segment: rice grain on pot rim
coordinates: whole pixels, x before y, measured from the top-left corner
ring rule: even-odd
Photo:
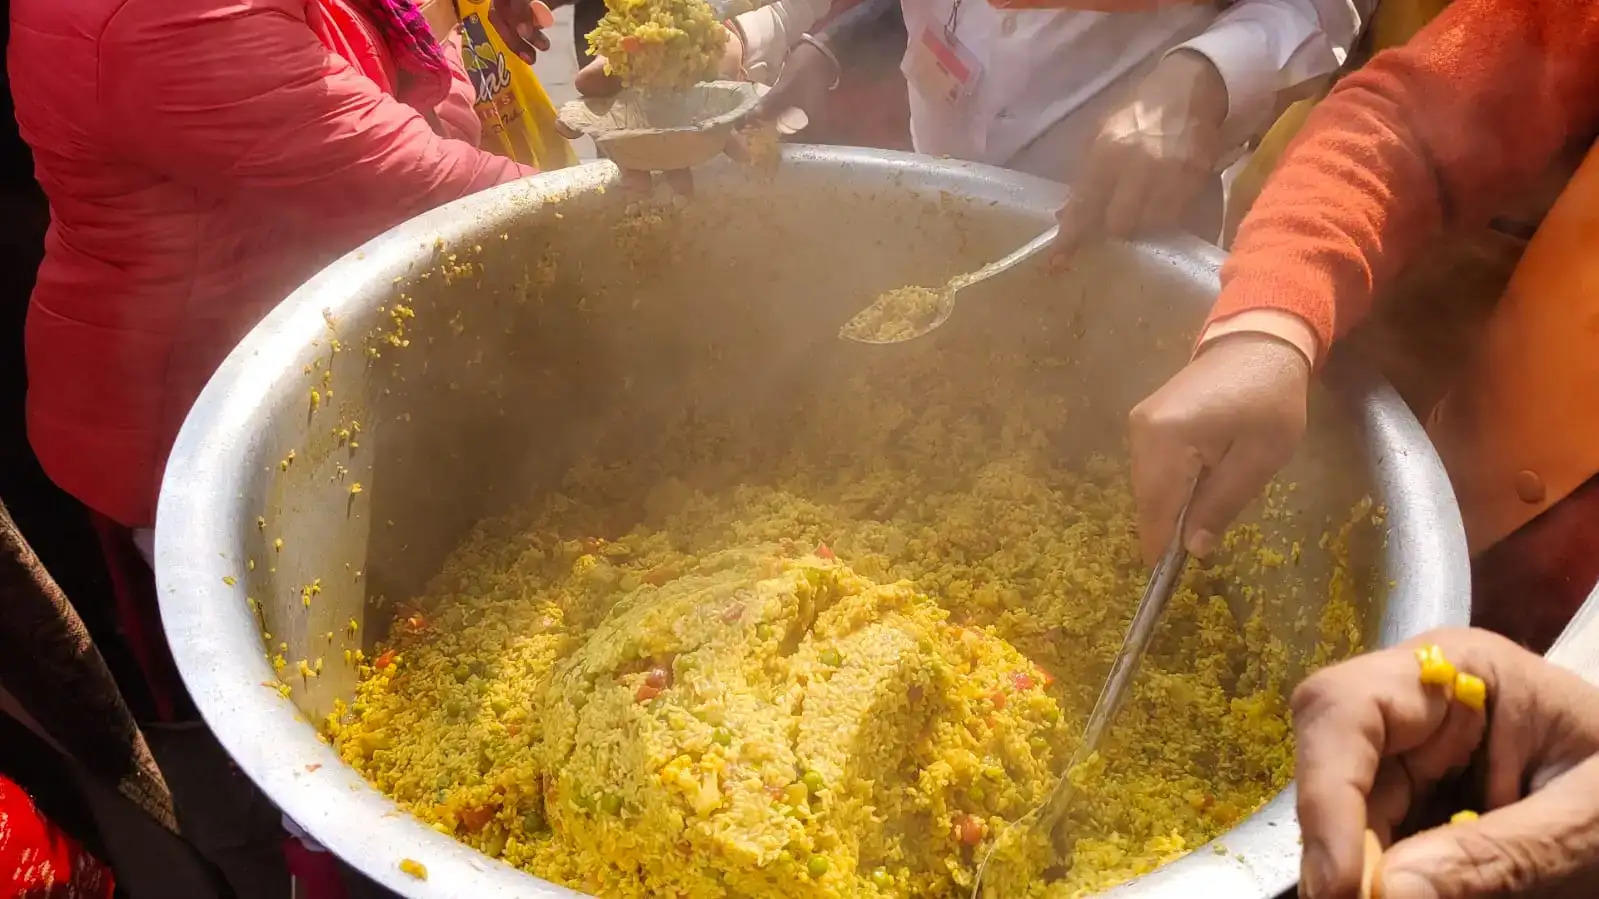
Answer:
[[[907,363],[874,370],[854,389],[815,402],[804,427],[781,437],[688,416],[664,447],[631,463],[580,465],[560,491],[513,515],[480,523],[423,594],[402,609],[391,646],[364,669],[355,701],[328,721],[340,755],[416,816],[490,855],[577,889],[605,896],[956,896],[969,887],[976,859],[996,831],[1043,799],[1070,753],[1143,585],[1124,471],[1101,457],[1064,469],[1032,397],[1019,397],[995,422],[969,413],[986,395]],[[1086,896],[1159,866],[1225,830],[1277,792],[1291,776],[1292,742],[1283,699],[1301,661],[1267,629],[1267,611],[1307,599],[1250,589],[1260,572],[1297,564],[1301,544],[1248,525],[1230,533],[1217,563],[1189,569],[1102,757],[1086,771],[1068,823],[1075,840],[1064,870],[1031,879],[1027,896]],[[1321,539],[1334,565],[1312,666],[1359,650],[1346,541],[1373,518],[1367,505]],[[1027,359],[989,355],[996,382],[1026,375]],[[1240,628],[1228,595],[1254,611]]]

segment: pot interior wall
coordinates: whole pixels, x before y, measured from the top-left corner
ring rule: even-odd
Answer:
[[[722,455],[708,443],[682,476],[701,485],[758,482],[782,448],[837,431],[817,399],[861,389],[889,406],[914,408],[923,391],[941,380],[972,385],[968,406],[946,410],[952,421],[1022,412],[1049,434],[1063,467],[1077,467],[1094,454],[1124,460],[1127,411],[1182,363],[1217,286],[1211,265],[1152,245],[1113,245],[1083,252],[1062,272],[1030,267],[968,291],[951,321],[931,337],[887,348],[841,342],[837,327],[881,290],[906,284],[935,284],[1002,254],[1049,225],[1047,199],[1011,198],[998,186],[956,197],[906,167],[874,187],[841,186],[833,168],[783,166],[770,176],[724,166],[704,173],[691,203],[638,206],[615,189],[579,190],[534,204],[515,220],[490,215],[455,226],[448,240],[419,239],[415,262],[396,268],[391,254],[360,277],[341,271],[339,287],[357,299],[327,313],[325,334],[274,383],[262,421],[244,452],[237,576],[266,634],[265,658],[278,661],[290,701],[315,722],[354,691],[353,650],[371,651],[405,601],[418,593],[474,523],[548,497],[575,465],[599,466],[661,454],[665,435],[691,413],[708,434],[761,435],[771,454]],[[1341,405],[1318,395],[1313,403],[1312,437],[1282,479],[1286,488],[1268,516],[1253,508],[1245,519],[1301,543],[1296,562],[1248,573],[1260,596],[1296,596],[1300,604],[1280,604],[1270,628],[1306,653],[1321,640],[1317,606],[1333,591],[1356,601],[1363,640],[1373,641],[1385,600],[1383,527],[1354,527],[1342,574],[1319,539],[1373,493],[1362,437]],[[641,513],[638,496],[617,496],[614,527],[624,530]],[[980,443],[970,446],[974,471],[986,460]]]

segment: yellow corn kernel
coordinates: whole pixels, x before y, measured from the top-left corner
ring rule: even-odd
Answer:
[[[1476,711],[1481,711],[1485,708],[1486,696],[1486,683],[1479,677],[1459,671],[1454,678],[1454,691],[1455,699],[1464,705]]]
[[[428,876],[426,866],[415,860],[408,858],[404,858],[399,863],[400,870],[414,878],[421,880],[426,880]]]
[[[1478,820],[1479,816],[1477,812],[1469,810],[1463,810],[1454,814],[1450,820],[1450,824],[1459,824],[1466,823]]]

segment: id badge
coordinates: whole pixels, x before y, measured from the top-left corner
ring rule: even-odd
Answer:
[[[982,75],[982,66],[958,37],[939,27],[926,26],[911,46],[908,56],[907,77],[925,97],[940,99],[950,105],[958,105],[973,93]]]

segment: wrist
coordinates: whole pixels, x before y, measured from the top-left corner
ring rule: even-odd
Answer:
[[[1210,322],[1202,332],[1194,351],[1196,356],[1217,340],[1234,335],[1254,335],[1274,338],[1291,346],[1301,355],[1312,370],[1317,367],[1321,357],[1321,345],[1314,328],[1300,316],[1290,312],[1269,308],[1257,308],[1247,310]]]
[[[1220,354],[1259,362],[1267,360],[1274,369],[1285,374],[1291,373],[1297,379],[1303,379],[1307,384],[1313,368],[1312,363],[1293,342],[1277,334],[1257,331],[1239,331],[1210,337],[1195,351],[1194,358],[1211,355]]]
[[[1165,83],[1183,86],[1188,92],[1190,108],[1196,117],[1219,127],[1229,112],[1229,96],[1225,80],[1216,65],[1204,54],[1192,49],[1180,48],[1166,54],[1150,77]]]
[[[824,58],[831,74],[828,90],[834,90],[839,86],[842,76],[842,64],[831,47],[825,34],[821,35],[814,35],[806,33],[801,35],[800,40],[802,46],[809,46]]]

